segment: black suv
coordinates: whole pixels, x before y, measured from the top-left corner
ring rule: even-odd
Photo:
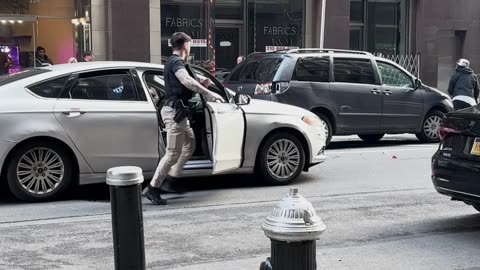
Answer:
[[[438,128],[445,113],[453,111],[453,105],[448,95],[425,85],[402,67],[394,62],[373,55],[367,52],[326,49],[297,49],[270,53],[253,53],[232,71],[224,82],[226,86],[237,92],[251,95],[255,98],[265,99],[298,106],[314,112],[326,123],[329,133],[327,137],[329,142],[332,135],[347,135],[356,134],[365,141],[372,142],[379,140],[386,134],[413,133],[423,142],[439,142]]]

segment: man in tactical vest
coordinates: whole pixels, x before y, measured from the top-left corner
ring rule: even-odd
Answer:
[[[170,42],[173,48],[173,53],[168,59],[164,66],[165,96],[166,101],[161,111],[161,115],[164,122],[167,133],[167,143],[166,152],[159,163],[153,178],[150,183],[143,191],[143,195],[153,203],[159,205],[163,205],[168,204],[166,200],[161,198],[161,185],[170,173],[175,176],[181,171],[185,163],[189,160],[193,153],[195,148],[195,136],[187,117],[188,111],[187,106],[189,99],[193,97],[194,92],[201,94],[209,100],[225,102],[221,96],[207,89],[209,84],[208,79],[204,82],[200,83],[190,76],[185,66],[185,60],[189,55],[191,38],[183,32],[178,32],[173,34]]]

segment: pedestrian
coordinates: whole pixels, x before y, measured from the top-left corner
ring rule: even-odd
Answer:
[[[76,58],[75,57],[71,57],[69,58],[67,63],[77,63],[78,62]]]
[[[0,75],[8,74],[9,72],[9,59],[8,54],[0,51]]]
[[[85,51],[87,52],[84,52],[83,57],[83,61],[86,62],[93,62],[94,60],[94,56],[93,52],[89,51]]]
[[[237,65],[241,63],[245,60],[245,57],[241,55],[237,57]]]
[[[215,71],[214,62],[210,60],[204,60],[206,61],[202,61],[201,67],[206,70],[213,76],[215,76]]]
[[[36,50],[36,57],[37,65],[41,66],[46,65],[53,65],[53,61],[46,55],[46,51],[44,47],[40,46],[38,46]]]
[[[195,144],[195,136],[187,117],[188,111],[185,106],[189,99],[193,97],[193,92],[201,94],[209,100],[225,102],[220,95],[208,90],[209,80],[205,80],[200,83],[190,76],[185,65],[185,60],[189,56],[191,37],[182,32],[177,32],[172,35],[171,42],[173,50],[173,54],[167,59],[164,69],[165,91],[165,102],[161,110],[161,114],[167,133],[166,153],[161,159],[150,183],[143,191],[143,196],[150,200],[153,204],[163,205],[168,204],[166,200],[161,198],[162,189],[168,191],[169,182],[173,181],[173,177],[178,176],[184,165],[190,158],[194,152]],[[166,185],[161,186],[167,178]]]
[[[476,105],[478,100],[480,90],[479,89],[479,84],[478,79],[474,72],[470,67],[470,62],[466,59],[459,59],[456,65],[456,72],[451,78],[449,83],[448,92],[452,98],[454,109],[458,110],[470,107]]]

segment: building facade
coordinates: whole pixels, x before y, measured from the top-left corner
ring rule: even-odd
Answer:
[[[84,51],[93,50],[96,60],[128,60],[160,63],[171,51],[169,40],[172,33],[182,30],[193,37],[192,62],[199,64],[206,60],[214,60],[217,69],[234,67],[237,56],[251,53],[290,48],[320,47],[321,0],[99,0],[5,0],[8,4],[0,6],[0,46],[16,46],[21,54],[32,54],[34,45],[42,45],[55,63],[65,62],[71,55],[81,58]],[[420,67],[419,77],[426,83],[445,91],[449,76],[453,71],[455,60],[461,57],[471,59],[473,69],[480,70],[480,16],[480,1],[476,0],[327,0],[325,20],[325,48],[363,50],[387,56],[418,56]]]
[[[442,91],[446,91],[449,78],[455,67],[455,61],[459,58],[464,57],[470,60],[474,69],[480,74],[480,20],[480,1],[473,0],[327,0],[326,14],[325,47],[331,48],[358,49],[386,55],[420,55],[420,78],[429,85],[436,86]],[[319,25],[319,19],[306,22],[314,30],[307,46],[319,46],[316,25]],[[314,13],[312,17],[316,18],[319,13],[318,1],[311,0],[309,9]]]
[[[34,60],[37,46],[45,48],[47,56],[55,63],[66,63],[70,57],[80,58],[82,51],[92,49],[89,26],[90,17],[89,8],[89,0],[51,0],[47,1],[35,0],[2,0],[0,7],[0,52],[4,53],[8,53],[13,63],[11,70],[12,72],[18,70],[19,68],[31,66],[35,64]]]

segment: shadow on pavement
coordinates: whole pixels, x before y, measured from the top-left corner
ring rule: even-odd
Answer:
[[[414,139],[404,139],[400,140],[396,139],[383,139],[379,141],[374,143],[368,143],[360,140],[332,141],[326,150],[344,149],[367,148],[371,148],[391,146],[396,146],[419,145],[437,145],[437,143],[426,144]]]
[[[450,233],[471,232],[475,232],[480,231],[480,213],[476,214],[464,215],[452,218],[441,218],[425,222],[421,225],[428,229],[428,232],[433,233]]]
[[[189,178],[178,179],[174,184],[187,192],[210,191],[226,189],[236,189],[258,187],[267,187],[268,185],[250,175],[227,175],[207,177]],[[60,201],[78,200],[82,201],[103,202],[110,202],[109,186],[104,183],[101,184],[94,184],[74,187],[64,198],[60,199]],[[19,201],[10,194],[7,189],[1,189],[0,205],[7,204],[23,204],[23,202]],[[313,180],[310,175],[303,174],[293,183],[295,184],[299,184]],[[144,187],[149,184],[150,180],[149,179],[144,181],[143,186]],[[188,197],[188,193],[184,196]]]
[[[188,178],[180,179],[174,184],[187,192],[203,191],[208,190],[231,189],[258,187],[267,186],[260,181],[249,175],[226,175],[222,176],[203,177],[193,178]],[[95,184],[91,185],[79,186],[73,190],[68,198],[70,200],[83,200],[105,202],[109,202],[109,187],[105,184]],[[306,179],[305,177],[300,177],[296,183],[300,183]],[[149,184],[150,180],[144,180],[143,187]]]

